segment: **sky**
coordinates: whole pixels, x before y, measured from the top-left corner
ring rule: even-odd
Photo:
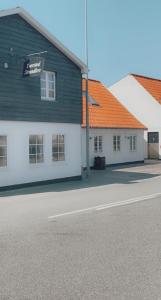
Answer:
[[[89,67],[90,71],[89,76],[90,78],[102,81],[105,85],[109,86],[116,82],[129,73],[133,73],[140,74],[161,79],[161,0],[88,0],[88,29],[89,51]],[[85,60],[84,31],[85,33],[84,22],[84,0],[0,0],[0,9],[5,9],[20,6],[24,8],[35,18],[61,41],[70,50],[83,61]]]

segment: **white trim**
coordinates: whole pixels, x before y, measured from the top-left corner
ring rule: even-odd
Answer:
[[[52,34],[36,20],[30,15],[27,11],[20,7],[19,7],[11,9],[3,10],[0,11],[0,17],[3,17],[11,15],[18,14],[25,20],[33,27],[38,31],[46,38],[63,53],[72,61],[81,69],[82,73],[87,73],[87,66],[74,54],[69,50]]]
[[[46,92],[46,97],[43,97],[41,94],[41,100],[55,102],[56,100],[56,72],[53,72],[45,70],[43,71],[42,72],[40,78],[40,87],[41,91],[45,89]],[[52,74],[54,75],[54,82],[53,80],[54,86],[54,90],[53,88],[54,93],[54,97],[49,97],[47,94],[49,94],[49,90],[52,90],[49,87],[49,81],[52,82],[49,80],[49,76],[47,75]],[[44,89],[42,86],[41,81],[45,81],[46,84],[46,86]],[[45,75],[45,80],[42,77],[43,72]]]

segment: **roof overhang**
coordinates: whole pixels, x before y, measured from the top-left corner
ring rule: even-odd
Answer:
[[[87,72],[87,66],[74,54],[69,50],[52,34],[36,20],[24,9],[20,7],[19,7],[11,9],[3,10],[0,11],[0,17],[3,17],[17,14],[19,15],[34,28],[39,32],[47,39],[57,48],[66,56],[76,65],[81,69],[82,74],[88,73]]]

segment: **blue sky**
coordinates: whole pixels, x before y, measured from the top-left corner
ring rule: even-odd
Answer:
[[[125,75],[130,72],[161,78],[161,19],[160,15],[161,9],[161,0],[94,0],[88,0],[89,14],[88,13],[89,29],[89,58],[90,78],[101,80],[104,84],[109,85],[120,79]],[[22,6],[40,22],[62,42],[66,46],[80,58],[84,61],[84,0],[48,0],[44,1],[40,0],[0,0],[0,9]]]

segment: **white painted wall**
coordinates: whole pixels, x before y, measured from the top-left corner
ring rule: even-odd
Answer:
[[[90,129],[90,165],[93,166],[94,158],[96,156],[105,156],[106,158],[106,164],[113,164],[129,162],[142,161],[144,160],[144,132],[143,130],[127,129]],[[103,136],[103,152],[99,154],[94,152],[94,136],[98,135],[96,136]],[[82,164],[84,168],[86,165],[86,156],[85,147],[86,143],[85,134],[85,129],[82,129]],[[119,152],[114,152],[113,149],[113,136],[115,135],[120,135],[121,137],[121,151]],[[129,140],[127,137],[131,135],[136,135],[137,137],[137,150],[133,152],[130,151],[130,147]]]
[[[160,133],[160,152],[159,154],[161,159],[161,106],[146,90],[132,75],[128,75],[110,87],[109,89],[124,106],[139,120],[147,127],[149,132],[154,132],[156,131]],[[146,130],[144,137],[145,135],[145,159],[147,156],[147,132]]]
[[[55,179],[68,177],[81,175],[81,125],[69,124],[45,123],[23,122],[16,122],[0,121],[0,135],[7,135],[8,151],[8,163],[7,167],[0,167],[0,187],[17,184],[27,183],[45,180]],[[33,134],[40,134],[44,136],[44,163],[36,164],[29,164],[29,135]],[[65,150],[66,160],[62,162],[52,162],[52,134],[65,134]]]

